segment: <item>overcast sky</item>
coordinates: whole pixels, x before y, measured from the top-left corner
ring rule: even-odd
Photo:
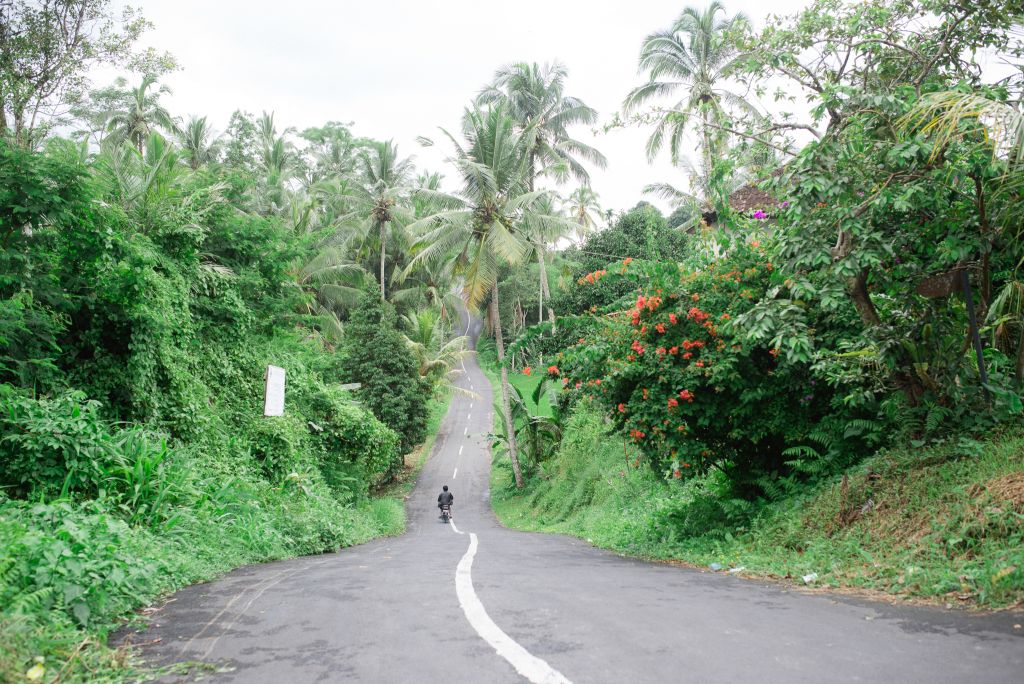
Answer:
[[[463,109],[500,66],[514,61],[561,61],[569,68],[568,91],[599,111],[602,123],[612,116],[629,90],[642,81],[636,66],[641,41],[651,31],[667,28],[687,3],[661,0],[522,0],[497,4],[478,0],[362,0],[358,2],[302,0],[133,0],[155,27],[142,42],[173,54],[183,68],[163,80],[174,92],[163,101],[176,116],[207,115],[215,129],[222,132],[233,110],[273,111],[280,126],[309,127],[332,120],[352,123],[355,135],[395,140],[402,155],[415,155],[418,166],[450,174],[443,161],[451,151],[438,137],[438,127],[456,130]],[[647,129],[620,129],[594,137],[589,129],[577,129],[576,136],[600,149],[610,160],[607,171],[593,170],[592,184],[605,208],[624,209],[642,199],[642,186],[657,180],[684,185],[683,174],[663,159],[648,165],[644,151]],[[759,26],[767,13],[791,13],[808,4],[807,0],[725,0],[729,12],[743,11]],[[416,136],[433,137],[439,145],[425,149],[416,143]],[[108,74],[97,75],[96,86],[111,78]]]

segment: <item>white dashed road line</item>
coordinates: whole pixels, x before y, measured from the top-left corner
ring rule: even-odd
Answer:
[[[457,476],[458,469],[457,466],[454,470],[452,478],[454,480]]]

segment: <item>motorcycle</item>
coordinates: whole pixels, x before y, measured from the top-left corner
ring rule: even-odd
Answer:
[[[443,523],[447,524],[452,518],[451,509],[451,504],[440,506],[441,510],[440,517]]]

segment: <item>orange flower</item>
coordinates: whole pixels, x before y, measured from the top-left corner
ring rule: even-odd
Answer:
[[[626,408],[624,404],[625,403],[619,403],[617,408],[620,413],[626,413]]]
[[[676,314],[672,313],[669,314],[669,319],[671,324],[676,324],[678,320]]]
[[[532,370],[530,366],[526,366],[523,370],[524,375],[530,376],[532,374]]]
[[[632,258],[628,257],[623,261],[624,266],[625,265],[629,265],[633,260]]]
[[[548,374],[555,375],[559,375],[560,372],[557,366],[558,365],[550,365],[547,370]]]

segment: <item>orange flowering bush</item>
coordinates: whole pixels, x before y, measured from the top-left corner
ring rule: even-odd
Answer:
[[[744,331],[735,327],[735,318],[749,310],[753,302],[746,292],[764,293],[774,278],[760,249],[743,245],[735,247],[727,261],[710,264],[696,272],[674,263],[633,265],[624,273],[610,265],[601,284],[620,278],[632,278],[637,288],[626,307],[594,317],[595,330],[582,342],[564,351],[558,366],[564,379],[563,402],[587,395],[600,403],[620,429],[643,451],[653,466],[673,478],[687,477],[716,465],[742,481],[784,467],[783,450],[800,442],[830,406],[825,387],[818,388],[805,364],[787,362],[766,346],[750,343]]]

